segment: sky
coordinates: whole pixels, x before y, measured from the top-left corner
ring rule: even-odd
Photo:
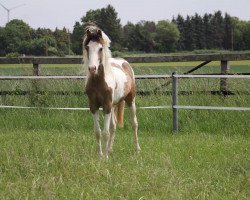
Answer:
[[[129,21],[133,23],[136,23],[142,20],[154,21],[156,22],[160,20],[172,20],[173,16],[180,14],[185,17],[187,15],[193,15],[197,13],[201,15],[205,13],[213,13],[218,10],[229,13],[231,16],[235,16],[242,20],[250,21],[250,0],[174,0],[87,0],[89,1],[83,0],[0,0],[1,5],[2,4],[9,9],[22,4],[26,4],[25,5],[10,11],[10,19],[20,19],[29,24],[32,28],[36,28],[40,27],[45,28],[55,29],[56,27],[61,28],[66,27],[72,31],[75,22],[80,20],[86,13],[90,9],[94,10],[105,7],[110,3],[118,13],[118,18],[120,18],[123,26]],[[7,13],[0,5],[0,26],[5,26],[7,19]]]

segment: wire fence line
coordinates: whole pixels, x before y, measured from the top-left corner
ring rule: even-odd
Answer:
[[[85,79],[88,77],[86,76],[0,76],[0,80],[31,80],[48,79]],[[171,78],[171,75],[135,75],[135,79],[160,79]]]
[[[176,106],[172,106],[172,108],[183,109],[199,110],[223,110],[238,111],[250,111],[250,107],[225,107],[209,106],[185,106],[180,105]]]
[[[181,78],[238,78],[249,79],[250,75],[179,75],[175,73],[171,75],[136,75],[135,78],[138,79],[162,79],[171,78],[172,86],[172,105],[166,106],[154,106],[138,107],[138,109],[173,109],[173,128],[174,132],[178,132],[178,109],[205,110],[221,110],[230,111],[228,110],[235,111],[250,111],[250,107],[223,107],[217,106],[219,107],[213,106],[194,106],[178,105],[178,79]],[[24,80],[45,79],[86,79],[86,76],[0,76],[0,80]],[[34,107],[16,106],[0,105],[0,108],[5,109],[34,109],[57,110],[73,110],[86,111],[90,108],[74,108],[40,107]]]
[[[137,107],[137,109],[169,109],[173,108],[178,109],[183,109],[200,110],[222,110],[241,111],[250,111],[250,107],[226,107],[208,106],[181,106],[183,105],[174,106],[168,105],[170,106],[153,106]],[[20,106],[16,106],[0,105],[0,108],[4,108],[21,109],[35,109],[54,110],[72,110],[87,111],[90,109],[88,108],[69,107],[36,107]]]
[[[240,78],[249,79],[250,77],[250,75],[182,75],[174,74],[176,75],[172,75],[178,78]]]
[[[177,75],[179,74],[171,75],[168,74],[164,75],[135,75],[135,79],[161,79],[172,78],[173,76],[179,78],[240,78],[249,79],[250,77],[250,75]],[[86,79],[86,76],[0,76],[0,80],[36,80],[43,79]]]
[[[36,109],[53,110],[74,110],[85,111],[89,111],[89,108],[85,108],[69,107],[68,108],[62,107],[64,108],[60,107],[36,107],[20,106],[14,106],[0,105],[0,108],[4,108],[21,109]],[[137,109],[168,109],[173,107],[171,106],[148,106],[144,107],[137,107]],[[102,109],[103,108],[99,109],[102,110]]]
[[[200,110],[222,110],[241,111],[250,111],[250,107],[226,107],[208,106],[181,106],[183,105],[174,106],[168,105],[170,106],[153,106],[137,107],[137,109],[169,109],[173,108],[178,109],[183,109]],[[0,105],[0,108],[4,108],[21,109],[36,109],[55,110],[72,110],[87,111],[90,109],[88,108],[69,107],[36,107],[20,106],[16,106]]]

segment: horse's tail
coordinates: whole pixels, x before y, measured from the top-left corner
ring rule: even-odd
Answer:
[[[123,127],[123,118],[124,112],[125,102],[124,100],[120,102],[119,102],[117,106],[116,105],[116,109],[115,112],[118,126],[121,128]]]

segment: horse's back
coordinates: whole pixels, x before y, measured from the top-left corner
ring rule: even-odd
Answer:
[[[114,72],[114,67],[115,69],[117,68],[123,71],[126,75],[127,77],[127,75],[131,77],[133,80],[134,78],[134,73],[132,68],[130,64],[125,59],[121,58],[112,58],[111,57],[110,62],[112,66]]]

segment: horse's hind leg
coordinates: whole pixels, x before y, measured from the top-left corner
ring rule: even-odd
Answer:
[[[129,107],[131,115],[131,122],[134,133],[134,141],[136,149],[139,152],[141,150],[138,139],[138,124],[136,115],[136,111],[135,100],[134,98],[132,102],[130,106],[129,104]]]
[[[110,123],[110,137],[108,149],[109,153],[111,153],[113,148],[114,138],[115,138],[116,126],[116,120],[115,111],[113,107],[112,110],[112,111]]]

